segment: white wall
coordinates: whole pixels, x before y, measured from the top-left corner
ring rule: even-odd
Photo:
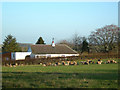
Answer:
[[[62,57],[73,56],[79,56],[79,54],[35,54],[34,57],[37,58],[37,56],[45,56],[46,58],[49,57],[60,57],[64,56]],[[33,56],[32,55],[32,57],[33,57]]]
[[[11,58],[14,60],[18,60],[25,59],[26,56],[31,54],[31,52],[12,52],[11,54]]]

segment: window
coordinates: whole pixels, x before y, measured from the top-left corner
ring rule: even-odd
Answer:
[[[60,56],[63,57],[65,57],[65,55]]]

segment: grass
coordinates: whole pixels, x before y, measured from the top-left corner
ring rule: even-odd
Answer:
[[[95,64],[91,64],[89,65],[85,65],[67,66],[48,66],[44,67],[39,65],[31,65],[12,67],[2,67],[3,72],[2,75],[3,76],[2,81],[3,88],[40,88],[118,88],[118,64],[103,64],[99,65]]]

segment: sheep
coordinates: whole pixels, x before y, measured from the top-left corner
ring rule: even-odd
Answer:
[[[48,63],[47,66],[50,66],[51,64],[52,63]]]
[[[56,64],[53,65],[56,66]]]
[[[6,65],[7,66],[9,66],[8,62]]]
[[[42,65],[42,63],[39,64]]]
[[[89,63],[92,63],[91,59],[90,61],[89,59]]]
[[[107,60],[107,63],[110,63],[110,60]]]
[[[74,65],[74,62],[71,62],[68,64],[73,65]]]
[[[77,65],[77,63],[78,62],[74,61],[74,65]]]
[[[84,64],[84,61],[79,62],[83,64]]]
[[[41,65],[44,66],[46,66],[46,64]]]
[[[11,63],[9,66],[12,67]]]
[[[98,60],[97,64],[101,64],[103,62],[99,61]]]
[[[70,61],[67,61],[68,66],[70,63]]]
[[[89,62],[84,62],[84,65],[89,65]]]
[[[68,63],[66,64],[65,62],[65,65],[70,65]]]
[[[113,63],[118,63],[116,61]]]
[[[61,63],[57,62],[56,65],[61,65]]]
[[[118,63],[114,60],[109,61],[112,63]]]
[[[15,63],[16,66],[19,64]]]
[[[13,67],[16,67],[16,65],[13,65]]]
[[[114,63],[114,60],[111,60],[110,63]]]
[[[65,62],[62,62],[62,65],[65,65]]]

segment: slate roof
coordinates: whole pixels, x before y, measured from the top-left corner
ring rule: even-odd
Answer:
[[[79,54],[77,52],[72,49],[68,46],[64,44],[56,44],[55,47],[53,47],[50,45],[45,45],[41,44],[43,45],[40,44],[38,45],[32,45],[31,48],[33,54]]]

